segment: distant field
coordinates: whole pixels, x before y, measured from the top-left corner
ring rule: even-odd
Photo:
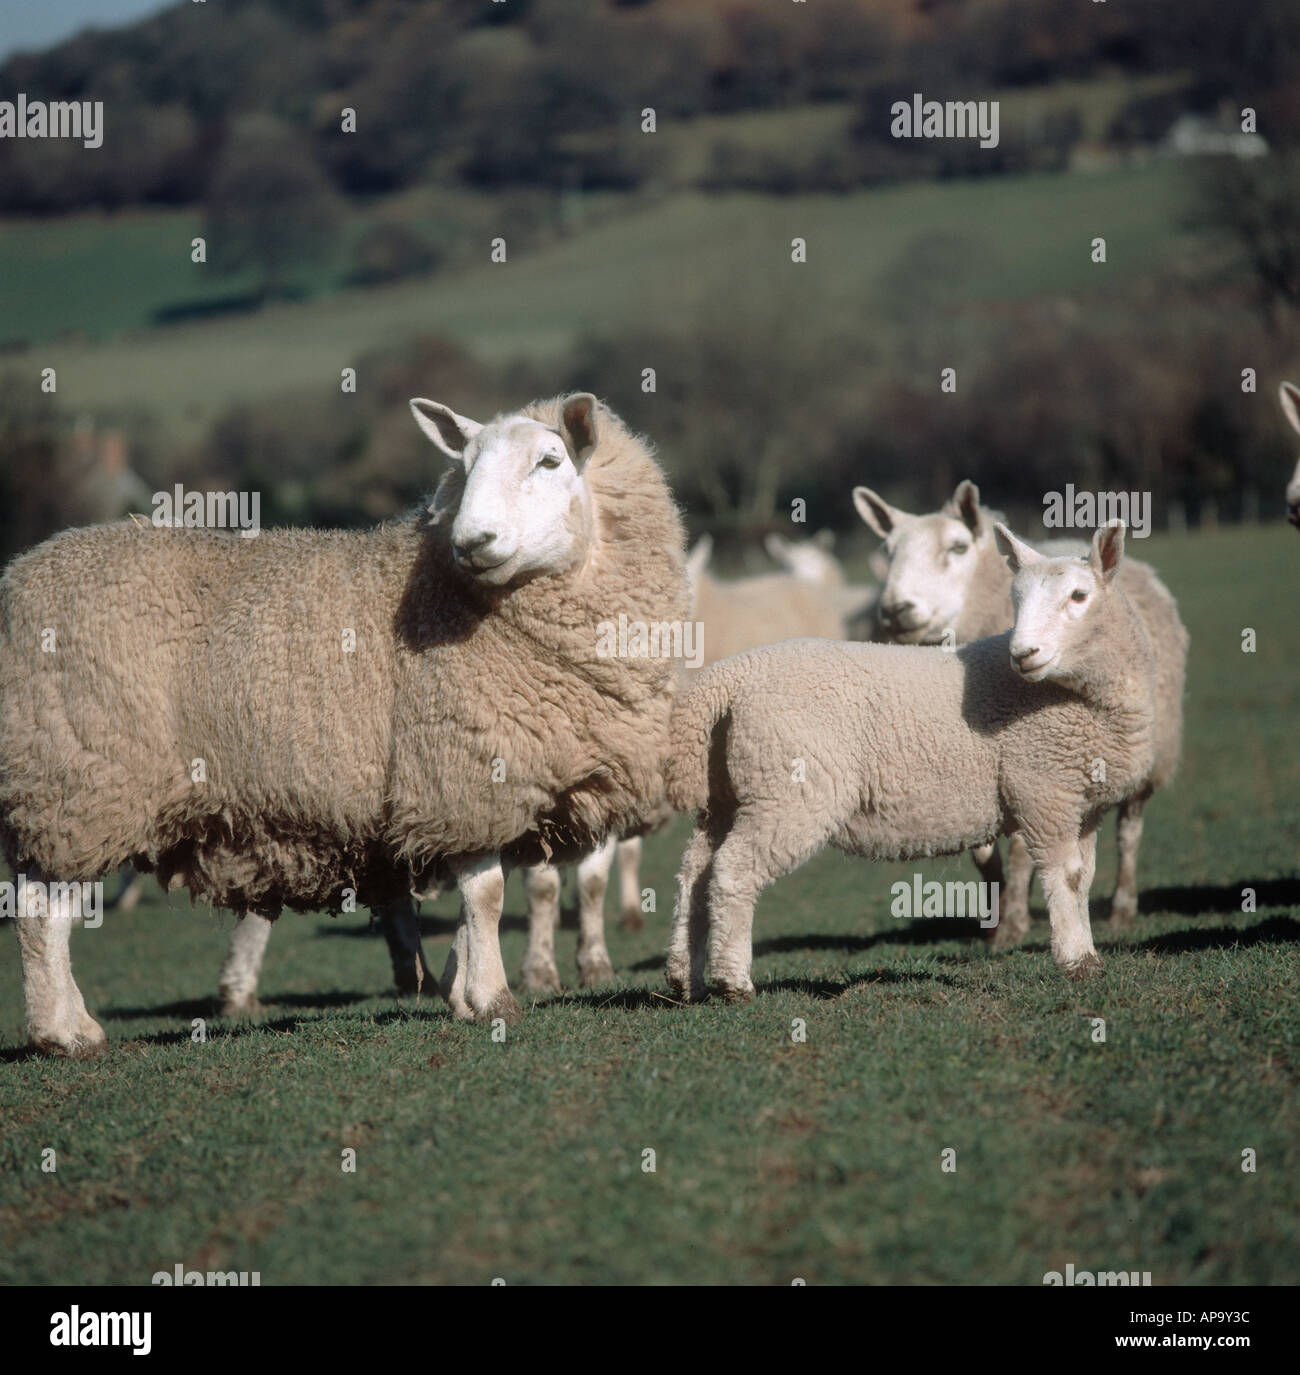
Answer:
[[[1113,940],[1104,926],[1115,848],[1107,826],[1092,903],[1105,977],[1078,987],[1055,974],[1041,910],[1026,948],[1000,956],[931,922],[901,923],[889,916],[889,884],[919,866],[871,866],[826,853],[769,891],[756,914],[756,998],[749,1006],[678,1008],[666,1000],[661,965],[684,821],[647,843],[647,876],[659,905],[644,934],[611,933],[616,985],[541,1001],[501,1045],[483,1027],[455,1024],[439,1002],[395,1002],[382,943],[357,918],[285,917],[272,939],[263,982],[266,1016],[240,1025],[213,1021],[207,1045],[190,1043],[190,1019],[207,1014],[231,919],[156,900],[73,940],[78,979],[113,1042],[110,1058],[76,1065],[21,1058],[19,965],[12,944],[0,967],[0,1282],[145,1283],[158,1268],[260,1270],[263,1284],[418,1281],[779,1283],[943,1282],[1039,1284],[1052,1268],[1150,1270],[1153,1283],[1294,1283],[1300,1278],[1298,1044],[1300,1037],[1300,779],[1298,634],[1287,598],[1300,564],[1300,535],[1273,526],[1130,545],[1166,573],[1192,632],[1185,757],[1178,782],[1150,805],[1142,861],[1142,915],[1131,939]],[[512,881],[503,947],[512,976],[523,953],[522,894]],[[441,967],[455,903],[443,898],[426,921],[426,950]],[[927,877],[968,877],[968,860],[919,865]],[[574,934],[559,937],[561,972],[571,979]],[[357,1150],[357,1173],[340,1172],[342,1148]],[[793,1018],[807,1020],[807,1044],[791,1043]],[[58,1173],[41,1173],[44,1148],[56,1149]],[[956,1150],[957,1172],[941,1173],[940,1151]],[[1240,652],[1245,627],[1257,631],[1257,653]],[[1244,887],[1256,890],[1258,911],[1241,912]],[[1106,1019],[1106,1044],[1091,1040],[1095,1017]]]
[[[802,331],[876,330],[876,293],[891,282],[899,256],[923,234],[965,235],[971,256],[953,299],[1011,299],[1042,293],[1064,297],[1107,292],[1128,281],[1157,279],[1193,240],[1179,228],[1182,168],[1161,161],[1143,168],[1075,176],[1042,175],[910,185],[840,196],[671,195],[618,216],[606,198],[598,203],[603,218],[580,234],[535,248],[536,228],[504,220],[490,232],[507,238],[509,261],[492,266],[484,228],[481,267],[371,290],[351,290],[218,321],[136,330],[146,306],[197,293],[183,247],[195,225],[185,216],[149,218],[109,227],[90,222],[60,226],[61,238],[41,226],[10,226],[0,240],[0,275],[21,278],[21,292],[6,303],[5,337],[45,337],[56,328],[109,329],[114,308],[123,332],[101,342],[51,341],[2,361],[11,366],[57,367],[60,399],[69,410],[109,415],[121,409],[152,408],[167,435],[192,437],[229,403],[298,388],[337,389],[340,370],[369,351],[424,332],[455,338],[488,359],[553,358],[582,333],[665,328],[717,314],[758,292],[780,304],[774,320],[796,346]],[[1088,255],[1094,234],[1108,238],[1109,262],[1095,267]],[[808,263],[790,263],[790,240],[807,239]],[[47,233],[60,250],[44,257],[36,250]]]

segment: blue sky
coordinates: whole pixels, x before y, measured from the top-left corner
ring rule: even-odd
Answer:
[[[36,0],[0,0],[0,59],[17,50],[39,50],[50,46],[88,26],[112,28],[165,8],[177,0]]]

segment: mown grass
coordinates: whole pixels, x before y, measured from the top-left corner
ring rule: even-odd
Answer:
[[[870,866],[825,853],[765,894],[756,918],[756,999],[747,1006],[676,1007],[663,996],[662,955],[685,821],[647,843],[646,878],[659,904],[644,933],[610,932],[617,983],[538,1002],[502,1044],[484,1027],[454,1023],[439,1002],[399,1003],[389,995],[386,952],[358,918],[285,917],[272,939],[262,985],[266,1015],[240,1024],[211,1020],[205,1045],[190,1040],[191,1018],[206,1017],[231,918],[160,899],[73,938],[78,979],[112,1039],[111,1056],[84,1064],[22,1057],[20,979],[13,945],[0,966],[0,1282],[146,1283],[159,1268],[259,1270],[263,1284],[385,1282],[811,1282],[1039,1283],[1052,1268],[1150,1270],[1154,1283],[1294,1283],[1298,1276],[1296,1059],[1300,809],[1295,618],[1277,589],[1294,585],[1300,536],[1278,527],[1152,540],[1139,550],[1167,574],[1193,635],[1184,766],[1176,784],[1149,807],[1142,866],[1142,914],[1131,938],[1114,940],[1103,921],[1113,868],[1113,839],[1104,838],[1093,904],[1106,975],[1079,987],[1055,974],[1041,910],[1027,946],[999,956],[941,923],[890,918],[890,883],[916,865]],[[439,967],[450,939],[454,901],[444,897],[426,919],[426,951]],[[522,893],[511,883],[502,945],[512,973],[523,955]],[[927,877],[970,876],[961,857],[921,866]],[[559,937],[561,970],[572,980],[574,935]],[[1256,889],[1258,911],[1242,913],[1242,888]],[[1241,653],[1243,628],[1257,631],[1257,652]],[[57,1151],[57,1173],[41,1172],[44,1148]],[[355,1174],[339,1167],[347,1147],[357,1151]]]

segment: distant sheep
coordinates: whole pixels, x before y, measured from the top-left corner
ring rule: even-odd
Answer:
[[[998,541],[1014,571],[1015,629],[956,650],[802,640],[756,649],[715,664],[697,676],[674,705],[666,783],[673,805],[700,813],[681,866],[667,969],[668,984],[683,1001],[696,1000],[711,982],[732,998],[752,996],[752,909],[761,890],[829,844],[862,858],[900,860],[956,853],[1019,829],[1042,875],[1052,924],[1052,955],[1073,977],[1100,971],[1087,916],[1097,824],[1104,811],[1137,791],[1152,771],[1155,703],[1153,660],[1140,619],[1116,579],[1125,542],[1122,524],[1097,531],[1088,560],[1046,558],[998,526]]]
[[[347,889],[368,905],[399,900],[438,877],[457,881],[465,910],[441,984],[456,1015],[485,1019],[519,1014],[502,965],[497,933],[507,866],[581,857],[612,832],[633,831],[661,805],[662,758],[678,666],[666,657],[600,657],[598,625],[611,620],[682,622],[688,610],[681,520],[651,451],[590,395],[581,394],[536,403],[481,425],[423,398],[411,403],[418,425],[452,463],[427,511],[368,531],[264,530],[257,538],[123,523],[64,532],[14,562],[0,581],[0,839],[11,865],[26,878],[15,923],[22,953],[29,1036],[36,1047],[65,1054],[96,1050],[105,1042],[70,973],[68,903],[43,900],[43,880],[92,880],[127,861],[210,903],[273,919],[283,907],[337,910]]]
[[[1010,629],[1014,619],[1011,573],[995,542],[995,514],[982,507],[976,485],[963,480],[940,512],[917,516],[895,509],[867,487],[854,489],[854,502],[864,522],[884,539],[889,568],[878,606],[879,638],[888,642],[960,645]],[[1146,801],[1174,776],[1181,750],[1185,672],[1189,641],[1174,599],[1150,565],[1126,557],[1119,570],[1118,583],[1139,615],[1153,652],[1158,710],[1152,771],[1133,795],[1123,800],[1117,815],[1118,869],[1110,919],[1118,926],[1131,924],[1137,913],[1137,860]],[[1031,867],[1021,837],[1011,836],[999,924],[992,933],[995,944],[1013,944],[1028,934]],[[1088,546],[1079,541],[1053,540],[1036,546],[1041,553],[1058,556],[1087,556]],[[975,855],[986,881],[1002,877],[996,846]]]

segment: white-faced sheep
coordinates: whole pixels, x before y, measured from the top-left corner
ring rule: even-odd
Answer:
[[[601,656],[599,625],[610,620],[680,623],[688,611],[681,519],[651,452],[589,394],[544,400],[481,426],[430,400],[411,403],[420,427],[452,463],[427,511],[365,532],[268,530],[252,540],[210,531],[117,524],[65,532],[15,561],[0,582],[0,833],[9,862],[30,881],[33,915],[14,920],[22,952],[29,1035],[36,1047],[67,1053],[99,1048],[105,1040],[71,976],[66,907],[39,900],[41,880],[90,880],[127,861],[208,902],[274,918],[281,908],[336,909],[346,888],[368,903],[398,900],[438,875],[456,879],[464,904],[441,989],[460,1017],[517,1016],[502,964],[497,932],[507,866],[581,857],[613,831],[634,830],[662,801],[662,756],[678,668],[666,657]]]
[[[894,643],[959,645],[1007,630],[1013,623],[1012,574],[995,543],[995,514],[981,506],[977,486],[963,480],[944,509],[927,515],[910,515],[890,506],[869,488],[859,487],[853,493],[856,508],[867,525],[884,539],[889,568],[878,607],[878,639]],[[1153,652],[1158,709],[1152,770],[1135,793],[1121,802],[1117,816],[1118,870],[1110,914],[1117,926],[1129,925],[1137,915],[1137,863],[1145,805],[1154,791],[1171,781],[1181,753],[1184,684],[1189,639],[1173,597],[1149,565],[1126,557],[1118,573],[1118,583],[1139,615]],[[1009,840],[1006,884],[1003,888],[999,923],[991,934],[995,944],[1010,944],[1024,938],[1029,928],[1029,887],[1033,871],[1020,836]],[[1086,543],[1054,539],[1036,546],[1040,552],[1052,555],[1085,555]],[[975,855],[985,880],[996,881],[1002,876],[996,845]]]
[[[1290,382],[1282,382],[1280,390],[1280,397],[1283,411],[1289,423],[1294,430],[1300,433],[1300,389]],[[1300,529],[1300,459],[1297,464],[1286,490],[1286,500],[1288,520],[1294,526]]]
[[[833,531],[823,530],[807,540],[791,540],[777,533],[770,533],[765,537],[764,546],[771,557],[786,568],[794,577],[823,589],[833,607],[848,625],[856,618],[868,616],[874,609],[880,590],[877,586],[850,584],[841,563],[834,553],[835,538]]]
[[[1125,541],[1122,524],[1097,531],[1088,560],[1045,558],[998,526],[999,540],[1014,571],[1015,629],[950,652],[937,648],[802,640],[753,650],[706,668],[676,700],[666,779],[670,799],[679,809],[700,811],[681,866],[667,972],[669,984],[683,1000],[697,999],[711,981],[732,998],[752,995],[752,915],[760,891],[829,844],[867,859],[911,859],[959,852],[1018,829],[1042,874],[1052,926],[1052,952],[1057,964],[1076,977],[1100,970],[1089,927],[1088,894],[1094,869],[1096,825],[1103,811],[1133,793],[1150,771],[1153,751],[1154,673],[1142,623],[1116,579]]]

